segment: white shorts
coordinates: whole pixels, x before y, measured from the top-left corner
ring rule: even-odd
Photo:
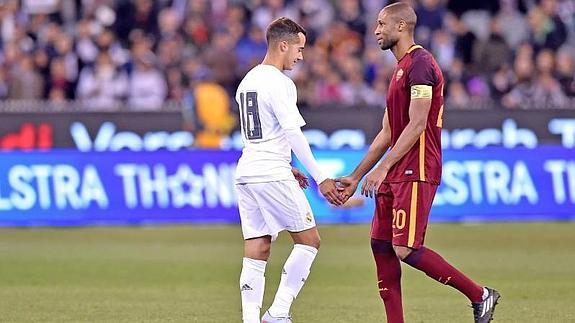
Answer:
[[[286,230],[292,232],[300,232],[312,228],[316,226],[314,217],[310,206],[303,191],[295,180],[280,181],[257,183],[236,184],[236,188],[238,197],[238,204],[244,240],[268,235],[272,236],[272,240],[276,239],[279,232]]]

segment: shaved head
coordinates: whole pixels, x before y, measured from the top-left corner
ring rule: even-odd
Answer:
[[[398,3],[391,4],[387,6],[382,9],[382,13],[385,12],[394,22],[399,23],[403,21],[406,25],[406,29],[413,34],[417,21],[417,17],[415,12],[412,7],[407,4],[403,2],[396,2]]]
[[[382,50],[394,49],[400,43],[405,45],[409,45],[413,44],[414,32],[417,19],[415,12],[407,3],[399,2],[384,7],[379,13],[377,20],[377,25],[374,32],[379,45]]]

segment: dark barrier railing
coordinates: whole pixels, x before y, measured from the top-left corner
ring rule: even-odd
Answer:
[[[39,110],[24,112],[1,112],[2,122],[0,126],[0,148],[6,149],[61,148],[73,148],[85,151],[104,151],[126,149],[137,151],[152,151],[165,148],[171,150],[193,147],[195,133],[189,132],[194,121],[189,119],[189,115],[172,105],[172,108],[159,111],[142,112],[132,111],[100,112]],[[553,110],[511,111],[494,109],[485,111],[467,110],[445,110],[442,136],[444,147],[458,149],[469,146],[479,148],[487,146],[503,146],[509,148],[518,146],[533,147],[543,144],[555,144],[570,148],[575,147],[575,110]],[[324,149],[338,149],[344,147],[359,149],[370,143],[381,128],[383,110],[372,108],[357,108],[325,107],[321,109],[303,109],[302,113],[307,122],[304,131],[313,147]],[[222,149],[241,148],[241,137],[236,129],[230,133],[223,135]]]

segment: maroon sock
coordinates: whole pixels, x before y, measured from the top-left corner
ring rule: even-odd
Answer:
[[[422,247],[412,251],[403,261],[413,267],[422,271],[432,278],[444,284],[454,287],[469,298],[471,302],[479,302],[482,300],[483,288],[470,279],[457,269],[451,265],[438,254],[432,250]]]
[[[388,323],[404,323],[401,290],[401,265],[399,259],[395,253],[391,242],[383,240],[371,239],[371,246],[376,264],[379,292],[384,304]]]

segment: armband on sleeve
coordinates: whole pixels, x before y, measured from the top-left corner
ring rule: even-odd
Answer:
[[[432,97],[432,86],[426,85],[414,85],[412,86],[411,87],[411,99],[431,99]]]

